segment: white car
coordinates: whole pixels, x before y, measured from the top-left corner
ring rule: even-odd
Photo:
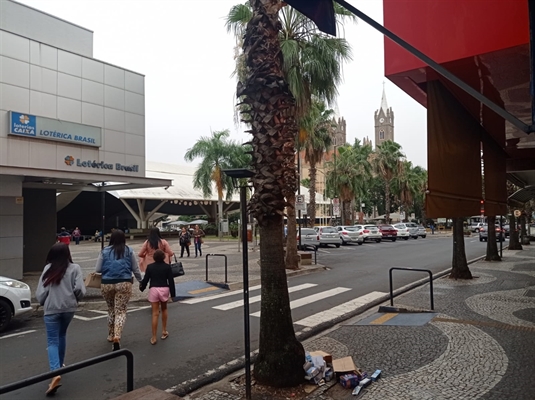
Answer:
[[[0,275],[0,331],[4,330],[10,322],[12,318],[32,310],[31,303],[31,289],[26,283],[6,277]]]
[[[319,236],[315,229],[309,228],[301,228],[301,245],[305,250],[309,247],[313,247],[316,251],[320,244]],[[299,228],[297,231],[297,243],[299,247]]]
[[[335,227],[329,226],[323,226],[317,227],[315,229],[319,236],[320,246],[324,246],[333,245],[339,248],[342,242],[338,231]]]
[[[338,226],[337,229],[343,245],[347,245],[349,243],[356,243],[362,246],[363,240],[363,234],[358,231],[356,227],[352,226]]]
[[[395,224],[392,226],[396,229],[397,233],[397,238],[400,239],[408,240],[411,235],[409,229],[405,224],[401,223],[397,224]]]
[[[420,235],[419,234],[419,229],[417,224],[412,222],[407,222],[403,224],[405,224],[409,230],[410,235],[415,239],[418,239]]]
[[[382,242],[382,234],[376,225],[355,225],[356,228],[362,233],[363,239],[364,242],[369,241],[374,241],[378,243]]]

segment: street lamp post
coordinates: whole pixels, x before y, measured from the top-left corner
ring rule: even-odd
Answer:
[[[251,368],[250,345],[249,302],[249,288],[248,265],[247,220],[247,200],[246,191],[249,186],[243,185],[240,188],[241,229],[242,251],[243,275],[243,288],[244,310],[244,339],[246,390],[246,399],[251,400]],[[253,171],[246,169],[230,169],[222,171],[228,176],[235,179],[246,178],[250,178],[254,175]]]

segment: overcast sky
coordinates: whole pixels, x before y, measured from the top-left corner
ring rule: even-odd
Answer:
[[[236,84],[233,76],[235,38],[224,30],[224,17],[232,6],[241,0],[18,0],[23,3],[94,31],[94,58],[140,73],[145,75],[146,139],[146,159],[150,161],[185,164],[184,154],[200,136],[209,136],[211,131],[229,129],[233,139],[242,142],[249,140],[243,126],[237,126],[234,121],[235,90]],[[337,112],[347,120],[347,140],[352,144],[355,138],[374,137],[374,111],[380,107],[381,97],[384,81],[388,104],[395,112],[395,138],[413,164],[427,168],[426,121],[425,109],[384,77],[383,36],[362,21],[345,27],[345,35],[353,49],[353,61],[344,66],[344,82],[339,89]],[[382,0],[350,0],[352,4],[382,24]]]

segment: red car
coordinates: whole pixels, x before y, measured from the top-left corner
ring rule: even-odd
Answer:
[[[394,242],[397,240],[397,230],[391,225],[379,225],[378,228],[382,235],[382,240],[390,240]]]

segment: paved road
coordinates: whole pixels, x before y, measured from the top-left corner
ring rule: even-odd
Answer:
[[[202,374],[242,355],[243,351],[243,313],[241,291],[188,300],[170,305],[169,325],[170,337],[154,346],[150,346],[150,310],[137,303],[130,312],[122,342],[124,347],[134,351],[136,388],[148,384],[165,389]],[[441,237],[405,241],[373,243],[320,250],[317,260],[331,269],[323,272],[290,278],[289,285],[292,313],[296,331],[326,321],[342,309],[352,307],[360,299],[368,300],[388,291],[388,270],[392,265],[431,269],[434,273],[449,268],[451,257],[451,238]],[[26,322],[24,327],[16,326],[18,335],[0,337],[0,347],[2,355],[1,384],[15,381],[47,371],[46,338],[41,318]],[[71,374],[64,378],[64,393],[69,393],[68,399],[107,399],[115,397],[125,390],[125,360],[117,359]],[[106,325],[105,314],[86,310],[83,314],[93,316],[87,320],[75,319],[69,330],[67,363],[77,362],[110,351],[110,346],[106,339]],[[259,289],[253,286],[250,293],[251,303],[251,348],[256,350],[259,325]],[[20,399],[39,398],[46,387],[44,383],[1,397],[5,399]],[[473,238],[466,238],[468,259],[484,254],[485,244]],[[420,273],[400,273],[394,279],[396,288],[423,277]],[[85,268],[91,270],[97,254],[92,249],[87,255],[77,254],[78,260]],[[191,265],[197,263],[197,271],[204,273],[204,260],[186,260]],[[19,334],[22,328],[28,329],[28,334]],[[238,262],[240,256],[236,255],[232,262]],[[79,392],[79,398],[72,395]]]

